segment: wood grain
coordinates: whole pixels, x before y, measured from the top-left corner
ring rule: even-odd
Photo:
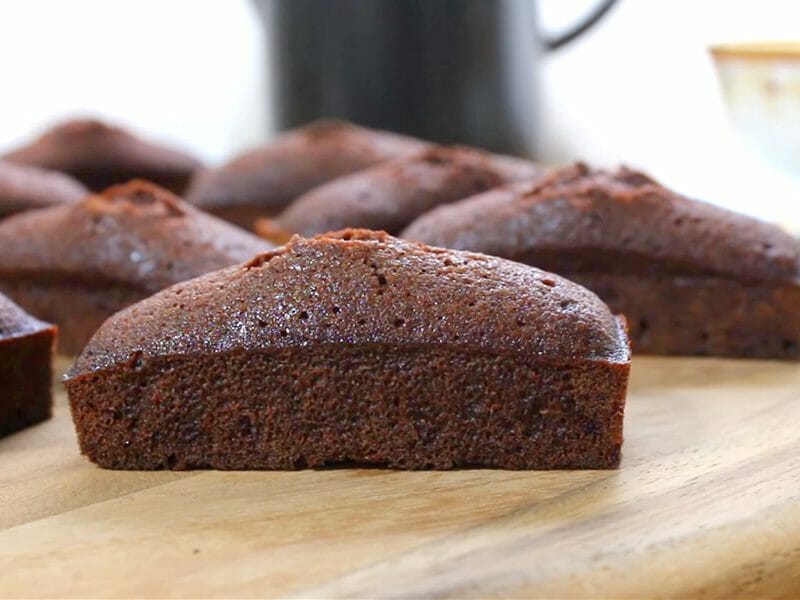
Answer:
[[[79,456],[64,397],[60,396],[53,421],[0,441],[0,597],[522,597],[800,597],[800,365],[775,362],[640,358],[635,361],[627,414],[623,464],[619,471],[515,472],[476,470],[414,473],[340,469],[286,473],[131,473],[99,470]]]

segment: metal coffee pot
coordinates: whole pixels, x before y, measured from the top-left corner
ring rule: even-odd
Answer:
[[[537,145],[537,113],[540,81],[538,75],[543,55],[579,37],[606,13],[615,0],[605,0],[577,26],[552,40],[541,36],[537,28],[534,0],[254,0],[264,23],[271,65],[274,121],[281,131],[321,118],[340,118],[363,125],[406,133],[442,143],[469,144],[500,152],[535,156]]]

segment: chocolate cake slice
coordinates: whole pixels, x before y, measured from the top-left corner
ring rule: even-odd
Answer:
[[[100,191],[111,185],[126,182],[131,179],[138,178],[146,179],[177,193],[182,193],[193,173],[202,166],[197,159],[182,151],[144,140],[124,129],[93,119],[67,121],[51,129],[28,145],[6,154],[4,158],[9,161],[61,171],[69,174],[82,182],[93,191]]]
[[[171,287],[111,317],[94,336],[65,381],[82,452],[103,467],[119,469],[291,469],[353,463],[412,469],[476,466],[514,469],[613,468],[619,463],[630,352],[624,326],[593,293],[558,276],[498,258],[434,248],[393,238],[382,232],[349,230],[312,239],[294,238],[288,245],[235,266]]]
[[[72,354],[78,353],[92,334],[109,315],[170,285],[227,266],[236,264],[272,247],[269,243],[236,227],[201,212],[164,190],[146,182],[135,181],[110,188],[100,195],[89,196],[79,203],[54,207],[12,216],[0,223],[0,290],[37,317],[58,324],[60,328],[60,351]]]
[[[343,122],[320,121],[282,135],[272,142],[241,154],[223,166],[200,173],[193,181],[187,194],[189,201],[206,211],[250,229],[256,218],[276,215],[299,195],[331,179],[366,168],[384,161],[410,155],[428,147],[426,142],[392,133],[364,128]]]
[[[455,201],[512,181],[531,179],[543,175],[543,170],[533,163],[517,158],[494,155],[472,148],[435,146],[421,153],[380,164],[333,180],[311,190],[298,198],[275,220],[261,219],[256,223],[256,232],[264,238],[283,243],[294,233],[306,236],[350,227],[383,230],[396,235],[419,215],[439,205]]]
[[[627,315],[634,353],[800,359],[800,248],[798,241],[778,227],[673,193],[645,175],[624,168],[614,173],[590,170],[582,164],[557,171],[541,182],[515,184],[432,210],[415,221],[402,233],[402,237],[442,246],[491,254],[554,271],[595,291],[616,312]]]
[[[60,204],[76,202],[88,193],[87,189],[77,181],[65,174],[49,170],[15,164],[4,160],[0,160],[0,219],[16,213]]]
[[[55,344],[56,328],[33,318],[0,293],[0,437],[47,419],[51,417],[52,405],[51,387],[52,381],[52,356]]]

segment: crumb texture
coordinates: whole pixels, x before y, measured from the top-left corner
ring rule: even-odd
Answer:
[[[119,469],[295,469],[354,463],[406,469],[441,469],[476,466],[516,469],[582,468],[613,468],[619,464],[627,366],[610,364],[538,363],[522,357],[484,355],[465,349],[429,348],[389,345],[354,346],[329,345],[257,351],[237,351],[193,357],[166,357],[132,362],[130,368],[94,374],[67,383],[82,452],[103,467]]]

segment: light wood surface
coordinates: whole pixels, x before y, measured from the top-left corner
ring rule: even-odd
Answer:
[[[492,596],[593,597],[800,597],[800,365],[780,362],[637,358],[628,403],[623,464],[619,471],[519,472],[472,470],[453,472],[402,472],[340,469],[289,473],[147,473],[102,471],[79,456],[64,397],[59,395],[54,420],[0,441],[0,597],[481,597]]]

